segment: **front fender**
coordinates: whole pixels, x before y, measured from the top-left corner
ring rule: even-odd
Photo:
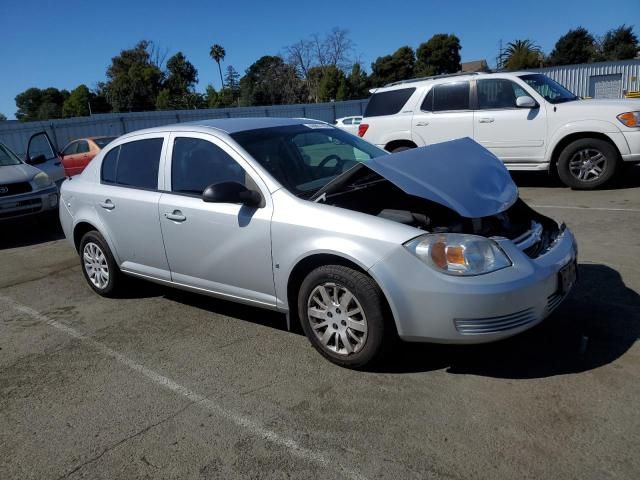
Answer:
[[[628,145],[620,129],[613,123],[604,120],[586,119],[585,120],[573,121],[565,124],[558,128],[552,135],[549,143],[550,147],[547,151],[547,156],[546,161],[551,162],[556,148],[560,142],[570,135],[577,134],[587,134],[591,132],[601,134],[607,136],[616,146],[622,155],[630,153]]]

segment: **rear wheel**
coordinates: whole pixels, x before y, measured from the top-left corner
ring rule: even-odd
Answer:
[[[618,153],[614,146],[604,140],[592,138],[583,138],[575,141],[566,146],[559,156],[557,164],[558,175],[564,184],[574,189],[593,189],[603,185],[613,178],[619,166]]]
[[[304,332],[314,347],[325,357],[334,363],[351,368],[361,368],[378,360],[394,338],[395,332],[390,322],[386,317],[387,308],[381,291],[372,278],[361,272],[341,265],[329,265],[316,268],[306,277],[301,286],[298,299],[298,312]]]
[[[399,146],[392,149],[391,152],[392,153],[396,153],[412,149],[413,147],[405,145],[401,146]]]
[[[99,232],[95,231],[89,231],[81,239],[79,252],[83,274],[87,282],[92,289],[101,296],[110,297],[116,296],[120,288],[123,281],[122,275],[105,240]]]

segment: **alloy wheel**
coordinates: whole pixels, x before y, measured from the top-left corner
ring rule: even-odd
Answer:
[[[592,182],[600,178],[607,167],[607,158],[601,151],[591,148],[586,148],[576,152],[571,158],[569,162],[569,171],[574,177],[582,182]]]
[[[311,328],[323,347],[332,352],[342,355],[348,355],[356,353],[362,349],[367,339],[368,326],[366,316],[360,303],[353,293],[343,286],[329,281],[315,287],[308,298],[307,309],[308,318]]]
[[[106,257],[100,246],[93,242],[89,242],[84,246],[83,255],[84,267],[88,277],[95,287],[101,290],[107,287],[109,280],[109,268]]]

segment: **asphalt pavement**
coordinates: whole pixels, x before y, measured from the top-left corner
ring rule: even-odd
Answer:
[[[566,302],[543,324],[522,335],[499,343],[477,346],[400,345],[377,371],[359,372],[339,368],[322,359],[299,332],[287,332],[283,315],[136,281],[125,299],[104,299],[94,294],[84,281],[76,253],[57,232],[34,220],[0,224],[0,479],[224,478],[295,479],[335,478],[556,479],[640,479],[640,325],[640,167],[634,167],[612,188],[591,192],[571,191],[542,174],[515,174],[523,198],[542,213],[567,222],[579,241],[579,282]]]

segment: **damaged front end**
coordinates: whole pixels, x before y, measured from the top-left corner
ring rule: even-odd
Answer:
[[[487,238],[502,237],[509,239],[530,258],[535,258],[545,253],[553,244],[561,230],[557,223],[533,210],[518,197],[517,189],[504,165],[488,151],[470,139],[462,139],[375,158],[368,162],[359,164],[335,179],[315,195],[311,200],[365,213],[418,228],[426,233],[441,234],[469,234]]]

